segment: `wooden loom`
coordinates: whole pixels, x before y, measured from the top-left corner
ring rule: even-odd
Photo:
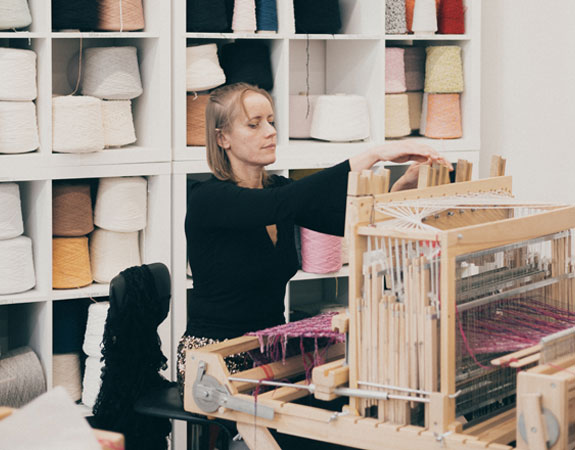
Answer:
[[[575,384],[575,372],[568,377],[575,358],[536,367],[537,358],[526,362],[520,380],[541,372],[536,381],[520,382],[518,409],[504,403],[515,396],[515,371],[509,368],[481,369],[473,365],[471,373],[480,372],[476,384],[467,385],[459,380],[462,362],[471,360],[463,350],[459,333],[461,285],[461,260],[468,255],[487,255],[488,260],[494,259],[493,252],[501,250],[515,275],[520,268],[517,262],[526,256],[524,242],[538,242],[546,236],[555,236],[549,245],[554,261],[548,274],[522,274],[519,283],[510,287],[507,280],[494,279],[500,291],[487,293],[490,299],[506,299],[500,288],[505,285],[508,293],[526,291],[550,298],[560,296],[569,310],[573,310],[573,256],[570,252],[572,235],[565,231],[575,229],[575,207],[546,207],[523,217],[513,217],[513,212],[505,208],[468,210],[464,213],[449,210],[425,219],[437,230],[398,230],[378,228],[391,217],[375,205],[412,199],[437,198],[465,193],[511,192],[511,178],[500,176],[484,180],[441,185],[417,190],[387,193],[388,173],[373,175],[368,171],[350,174],[347,227],[350,246],[349,314],[335,316],[333,328],[347,333],[348,340],[344,358],[342,345],[335,346],[330,353],[332,361],[313,369],[312,385],[303,380],[294,383],[274,382],[278,389],[253,397],[247,393],[254,387],[253,380],[284,380],[303,372],[301,357],[294,357],[229,376],[223,357],[260,347],[257,337],[242,337],[187,353],[184,408],[188,411],[235,421],[241,434],[252,449],[279,449],[268,428],[284,433],[365,449],[410,449],[428,446],[462,449],[478,448],[505,449],[517,438],[519,448],[573,448],[562,445],[571,440],[568,415],[573,416],[575,394],[563,399],[560,407],[553,409],[561,438],[548,447],[539,446],[547,437],[545,421],[548,415],[550,395],[567,395]],[[499,370],[507,375],[500,377],[508,384],[504,399],[499,392],[489,406],[494,412],[475,417],[471,423],[465,424],[459,403],[462,390],[472,391],[469,402],[490,400],[490,393],[473,397],[473,392],[490,383]],[[365,265],[371,254],[382,250],[369,244],[371,240],[380,238],[403,243],[389,251],[391,263],[386,269],[375,264]],[[311,393],[319,400],[329,401],[341,396],[349,397],[349,402],[340,412],[294,403]],[[433,243],[426,248],[435,248],[433,261],[419,256],[401,267],[399,251],[422,242]],[[516,417],[537,431],[526,440],[520,437]],[[401,281],[403,300],[398,302],[398,291],[388,289],[393,277]],[[551,391],[543,376],[562,382],[560,394]],[[431,298],[433,273],[437,278],[436,291],[441,300]],[[490,272],[482,276],[488,283],[493,277]],[[501,163],[495,173],[501,173]]]

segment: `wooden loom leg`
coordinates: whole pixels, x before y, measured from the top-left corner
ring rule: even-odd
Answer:
[[[267,428],[250,424],[239,422],[237,422],[237,429],[248,446],[252,450],[274,450],[281,450],[281,449]]]

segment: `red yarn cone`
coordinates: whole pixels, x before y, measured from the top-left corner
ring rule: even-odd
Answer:
[[[465,34],[464,8],[463,4],[463,0],[441,0],[438,11],[438,32],[441,34]]]

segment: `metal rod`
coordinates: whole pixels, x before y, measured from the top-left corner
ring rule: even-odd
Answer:
[[[357,384],[366,386],[379,388],[399,391],[413,393],[423,395],[430,395],[431,393],[427,391],[420,390],[408,388],[389,385],[380,384],[371,382],[359,381],[358,380]]]
[[[297,384],[293,383],[281,382],[269,380],[261,380],[245,378],[237,377],[228,377],[229,381],[243,382],[245,383],[258,384],[270,386],[283,387],[287,387],[307,390],[311,393],[313,393],[316,387],[312,384],[308,385]]]

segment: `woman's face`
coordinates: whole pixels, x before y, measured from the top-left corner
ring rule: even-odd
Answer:
[[[277,134],[274,124],[274,111],[268,99],[259,93],[248,91],[244,96],[244,107],[246,115],[242,109],[232,123],[229,130],[221,132],[218,141],[219,145],[226,150],[234,171],[250,166],[261,168],[276,161],[276,140]]]

